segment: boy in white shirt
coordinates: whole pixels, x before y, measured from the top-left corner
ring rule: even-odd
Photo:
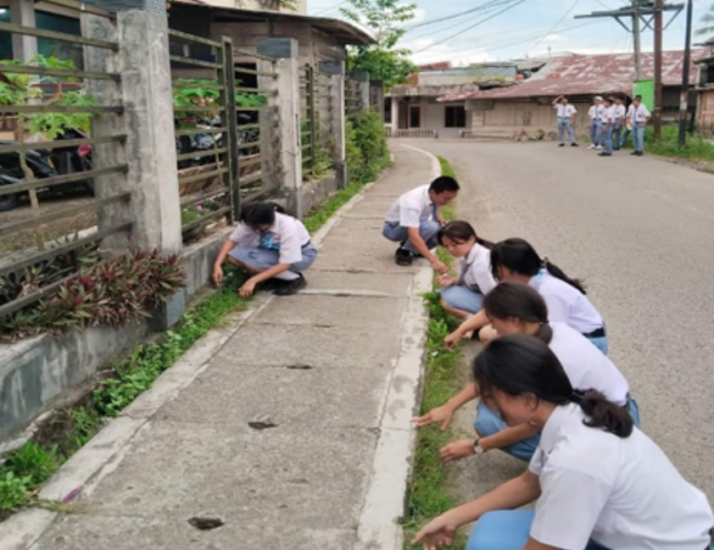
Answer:
[[[603,98],[599,96],[595,97],[593,105],[589,109],[588,115],[590,119],[590,130],[591,144],[589,149],[601,148],[602,138],[602,121],[601,117],[603,109],[602,108]]]
[[[637,156],[642,156],[644,148],[644,139],[645,127],[651,118],[651,114],[647,108],[642,102],[642,97],[638,95],[633,99],[631,119],[634,150],[631,154]]]
[[[623,143],[622,136],[622,129],[625,124],[626,110],[622,97],[616,95],[615,100],[614,113],[615,115],[613,137],[613,148],[615,151],[620,150]]]
[[[565,133],[567,132],[573,148],[577,146],[574,130],[575,118],[577,111],[573,105],[569,104],[567,97],[563,96],[559,96],[552,103],[554,110],[556,110],[558,131],[559,144],[560,148],[564,146]]]
[[[612,97],[605,100],[605,106],[602,119],[603,123],[603,133],[604,151],[598,156],[607,157],[612,156],[613,146],[613,135],[615,124],[615,108]]]
[[[427,259],[438,273],[445,273],[449,268],[430,251],[439,245],[437,235],[443,224],[440,209],[454,200],[460,188],[458,183],[454,178],[447,176],[440,176],[429,185],[423,185],[404,194],[393,204],[388,213],[383,228],[383,236],[391,241],[401,243],[395,254],[397,265],[408,266],[412,264],[414,256],[421,256]]]

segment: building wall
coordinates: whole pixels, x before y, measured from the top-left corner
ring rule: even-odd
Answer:
[[[409,106],[419,106],[421,115],[419,128],[423,130],[436,130],[440,138],[455,138],[459,137],[462,130],[469,129],[469,112],[466,113],[466,127],[462,128],[446,128],[445,123],[445,112],[447,106],[464,106],[463,102],[447,103],[436,103],[433,98],[422,97],[418,98],[412,97],[408,103]],[[393,130],[405,129],[404,125],[404,121],[399,118],[400,113],[399,102],[395,99],[392,100],[392,122],[391,126]],[[402,109],[401,114],[405,114]]]
[[[296,0],[294,10],[276,7],[276,3],[271,0],[204,0],[205,3],[218,7],[234,8],[256,10],[269,10],[278,9],[285,12],[288,11],[303,14],[307,14],[307,0]]]
[[[474,131],[481,127],[502,127],[531,129],[535,130],[541,128],[545,130],[555,126],[556,120],[554,109],[550,104],[542,105],[535,101],[525,100],[483,100],[468,102],[467,109],[470,115],[471,125]],[[577,118],[580,125],[587,124],[588,120],[587,114],[590,105],[586,103],[573,103],[578,112]]]

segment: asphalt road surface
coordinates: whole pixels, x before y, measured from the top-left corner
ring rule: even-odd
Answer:
[[[714,176],[646,156],[639,159],[624,151],[603,159],[585,148],[559,148],[554,144],[449,142],[408,140],[410,144],[451,160],[463,187],[457,206],[459,216],[473,223],[480,235],[490,240],[521,236],[570,275],[586,278],[590,299],[604,316],[610,337],[610,356],[627,377],[641,409],[642,427],[665,451],[684,476],[706,492],[714,504]]]

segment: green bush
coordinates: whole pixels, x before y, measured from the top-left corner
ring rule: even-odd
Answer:
[[[714,145],[699,135],[688,132],[686,138],[686,147],[680,148],[678,144],[678,136],[679,130],[677,125],[668,125],[662,127],[661,141],[655,142],[653,128],[649,125],[645,130],[645,147],[647,152],[656,155],[691,159],[696,160],[714,161]]]
[[[32,442],[28,442],[18,451],[10,455],[6,462],[6,466],[17,478],[28,479],[30,484],[34,487],[38,486],[49,478],[56,472],[59,467],[58,447],[54,446],[46,450]]]
[[[31,483],[30,477],[20,478],[7,468],[0,470],[0,511],[10,511],[16,509],[24,503],[27,497],[28,489]]]
[[[379,114],[372,110],[361,112],[349,118],[349,130],[346,134],[347,149],[351,151],[351,159],[348,155],[348,169],[352,166],[348,175],[351,181],[358,181],[363,183],[374,180],[379,173],[389,164],[389,155],[383,122]],[[358,150],[360,155],[358,162],[356,153]]]

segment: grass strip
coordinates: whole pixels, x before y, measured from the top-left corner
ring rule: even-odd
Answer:
[[[40,504],[35,497],[40,488],[65,462],[95,435],[108,419],[115,417],[145,391],[150,389],[156,379],[179,360],[196,342],[224,320],[230,314],[246,308],[249,302],[240,298],[237,291],[248,276],[231,266],[226,266],[224,285],[204,300],[188,308],[175,329],[166,332],[155,342],[138,345],[131,354],[114,365],[90,396],[75,406],[57,413],[57,417],[52,420],[52,429],[42,429],[19,450],[8,454],[0,467],[0,522],[20,508]],[[363,189],[364,182],[352,182],[328,199],[312,214],[303,221],[311,233],[323,226],[337,210]]]
[[[454,498],[449,493],[447,480],[448,474],[439,455],[439,450],[455,437],[451,429],[441,432],[437,424],[419,429],[417,439],[412,476],[409,484],[406,516],[404,524],[406,549],[416,549],[421,547],[412,545],[411,540],[421,526],[456,505]],[[435,290],[423,296],[430,314],[426,345],[428,354],[421,408],[422,415],[434,408],[443,404],[461,388],[457,370],[460,365],[461,358],[459,350],[449,351],[443,346],[443,339],[456,327],[456,319],[446,313],[440,304],[439,292]],[[438,157],[442,175],[454,176],[454,170],[446,158]],[[440,259],[448,265],[453,266],[453,259],[445,250],[439,249],[437,253]],[[448,222],[456,218],[452,205],[442,209],[442,215]],[[462,540],[458,539],[455,548],[463,547]]]

